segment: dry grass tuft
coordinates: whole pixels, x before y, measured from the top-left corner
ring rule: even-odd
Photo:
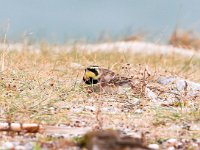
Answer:
[[[195,32],[192,30],[185,31],[178,29],[180,30],[175,30],[171,36],[169,41],[169,45],[170,44],[174,46],[179,47],[190,49],[198,50],[199,52],[200,46],[200,36]]]

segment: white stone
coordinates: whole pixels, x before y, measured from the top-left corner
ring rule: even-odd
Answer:
[[[93,106],[85,106],[85,109],[91,111],[96,111],[96,108]]]
[[[199,148],[199,144],[195,143],[192,143],[192,147],[195,148],[199,149],[197,148]]]
[[[197,93],[200,89],[200,84],[195,82],[194,82],[184,79],[176,77],[163,77],[165,76],[161,77],[158,79],[158,83],[163,84],[161,85],[166,85],[172,83],[176,83],[174,84],[176,89],[179,91],[181,91],[185,89],[187,85],[187,87],[188,93],[192,95]]]
[[[57,108],[51,107],[50,106],[49,110],[55,110]]]
[[[112,107],[104,107],[100,110],[102,110],[102,112],[107,112],[111,114],[115,114],[119,112],[120,112],[120,110],[116,108]]]
[[[72,108],[71,111],[74,112],[78,113],[83,112],[84,108],[82,107],[80,108]]]
[[[196,142],[200,144],[200,138],[196,139],[198,141]]]
[[[177,139],[171,138],[172,139],[168,139],[167,142],[170,143],[176,143],[177,141]]]
[[[152,91],[148,88],[147,89],[146,87],[145,94],[152,102],[157,103],[158,101],[157,95]]]
[[[72,68],[83,68],[83,66],[81,64],[77,63],[71,63],[70,66]]]
[[[137,114],[142,114],[143,112],[143,110],[141,109],[136,109],[134,113]]]
[[[6,142],[1,146],[5,149],[13,149],[14,147],[13,143],[9,142]]]
[[[172,147],[167,148],[167,150],[175,150],[175,149],[172,145]]]
[[[200,126],[196,125],[191,125],[190,128],[191,131],[200,131]]]
[[[130,100],[134,102],[131,103],[134,105],[139,105],[141,102],[141,100],[137,98],[134,98]]]
[[[15,147],[15,150],[25,150],[25,147],[21,145],[19,145]]]
[[[152,149],[159,150],[159,145],[157,144],[149,144],[148,147]]]

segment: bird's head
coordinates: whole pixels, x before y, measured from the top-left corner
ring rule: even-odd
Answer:
[[[85,70],[84,76],[83,77],[83,81],[87,84],[97,84],[99,82],[100,78],[100,71],[99,66],[90,65],[92,66],[88,66]]]

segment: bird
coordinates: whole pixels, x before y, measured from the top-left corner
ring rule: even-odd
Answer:
[[[103,88],[106,87],[114,87],[127,86],[132,87],[133,85],[132,78],[124,77],[117,74],[113,71],[109,69],[104,68],[96,65],[91,65],[86,68],[84,73],[83,80],[87,85],[101,85],[99,86]]]

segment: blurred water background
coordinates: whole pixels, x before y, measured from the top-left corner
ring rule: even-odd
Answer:
[[[141,0],[100,0],[102,1],[94,0],[36,0],[32,1],[26,0],[0,0],[0,33],[2,37],[7,29],[7,37],[10,42],[16,42],[21,41],[26,38],[34,42],[44,40],[54,43],[62,43],[68,41],[74,41],[79,40],[93,42],[104,40],[118,40],[133,34],[144,34],[147,40],[154,42],[165,42],[174,30],[176,27],[186,29],[191,29],[200,32],[200,1],[198,0]]]

